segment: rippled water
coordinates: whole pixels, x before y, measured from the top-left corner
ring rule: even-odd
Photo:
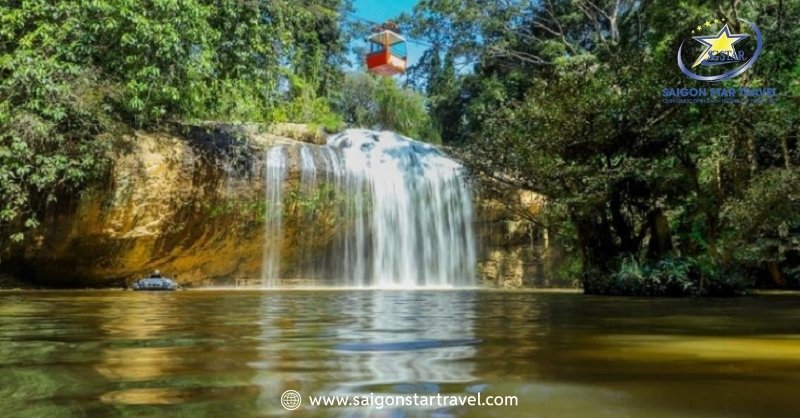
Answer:
[[[395,417],[797,417],[800,411],[800,297],[792,295],[713,300],[634,299],[598,298],[573,294],[473,291],[408,292],[394,291],[281,291],[277,292],[195,291],[171,293],[91,292],[0,292],[0,417],[135,416],[234,417],[296,416]],[[427,409],[310,408],[307,404],[292,413],[280,406],[280,393],[290,388],[308,394],[429,393],[457,394],[476,393],[519,396],[519,407],[454,407]]]

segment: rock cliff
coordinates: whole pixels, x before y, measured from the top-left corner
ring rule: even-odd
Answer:
[[[260,132],[257,127],[211,125],[177,128],[168,132],[138,132],[120,140],[123,146],[116,146],[107,178],[77,196],[61,201],[48,212],[39,229],[24,242],[4,249],[0,271],[41,285],[59,287],[85,287],[122,286],[155,269],[177,276],[178,281],[187,286],[234,285],[237,279],[260,278],[263,258],[268,246],[281,242],[282,272],[290,275],[292,265],[314,256],[315,252],[324,248],[342,222],[326,211],[324,202],[317,202],[310,217],[308,201],[291,201],[285,206],[283,240],[265,237],[265,152],[271,145],[284,144],[290,156],[298,154],[300,146],[319,146],[300,142],[320,143],[320,135],[296,126],[282,126],[281,135]],[[540,202],[535,195],[517,194],[511,207],[501,199],[480,199],[476,202],[480,259],[479,271],[485,283],[514,287],[534,283],[540,238],[512,207],[536,211]],[[284,186],[291,196],[298,176],[296,167],[290,167]]]

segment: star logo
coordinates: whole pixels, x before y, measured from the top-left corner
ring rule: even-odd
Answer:
[[[694,80],[706,82],[718,82],[732,79],[739,76],[752,67],[763,51],[764,41],[762,33],[756,23],[743,19],[737,19],[743,23],[735,25],[745,33],[732,33],[730,25],[734,22],[721,17],[705,20],[695,27],[690,27],[691,35],[687,35],[681,42],[677,52],[677,64],[683,74]],[[688,56],[695,57],[694,52],[689,50],[692,44],[696,46],[695,42],[702,44],[702,52],[690,67],[685,59],[693,59]],[[706,67],[701,73],[692,71],[698,66]],[[702,35],[708,32],[717,34],[707,35]],[[745,39],[749,41],[739,42]]]
[[[733,45],[749,36],[745,34],[732,34],[726,23],[721,30],[716,35],[698,36],[691,37],[705,46],[705,49],[693,64],[692,68],[704,63],[710,64],[713,61],[720,61],[716,63],[732,62],[741,60]]]

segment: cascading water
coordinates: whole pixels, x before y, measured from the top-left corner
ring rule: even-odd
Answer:
[[[277,146],[268,150],[266,157],[266,184],[265,243],[262,267],[262,282],[269,286],[276,286],[280,273],[280,253],[283,230],[283,184],[287,171],[286,154],[283,146]]]
[[[474,284],[476,258],[474,241],[471,191],[464,178],[462,166],[441,153],[436,147],[389,132],[377,132],[365,130],[349,130],[329,138],[326,148],[303,146],[299,152],[299,162],[301,189],[310,190],[324,185],[335,189],[342,199],[339,209],[343,221],[338,235],[321,264],[297,269],[303,276],[342,286],[390,288],[439,287],[469,286]],[[267,191],[268,209],[281,206],[272,199],[280,199],[281,185],[274,182],[285,179],[286,166],[282,147],[270,149],[267,158]],[[276,283],[278,254],[265,255],[264,277],[267,283]],[[271,222],[282,217],[268,217],[266,240],[280,239],[281,228]]]
[[[316,167],[311,149],[307,146],[302,146],[300,151],[301,171],[301,181],[303,185],[312,190],[316,185]]]

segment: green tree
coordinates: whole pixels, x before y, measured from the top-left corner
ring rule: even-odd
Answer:
[[[433,58],[430,64],[431,71],[427,87],[427,91],[430,113],[439,134],[443,141],[451,143],[463,138],[463,121],[462,116],[465,111],[460,94],[460,81],[457,74],[454,58],[452,54],[447,54],[443,63],[438,60],[439,53],[434,51]]]
[[[736,290],[738,281],[749,281],[752,273],[781,277],[797,270],[795,205],[789,203],[762,229],[748,229],[739,214],[765,213],[786,190],[768,185],[769,179],[789,179],[797,162],[797,75],[797,29],[786,24],[798,16],[800,1],[700,2],[690,7],[646,1],[590,1],[504,2],[489,6],[470,1],[428,1],[419,4],[416,33],[426,35],[458,59],[474,60],[474,72],[460,76],[460,96],[464,102],[464,140],[469,143],[468,163],[485,179],[545,194],[564,213],[550,229],[572,234],[582,259],[584,289],[593,293],[646,293],[674,291],[709,293]],[[686,22],[703,22],[713,16],[725,17],[736,29],[739,15],[759,23],[766,39],[784,40],[743,77],[725,83],[729,86],[775,86],[784,94],[777,105],[679,106],[661,104],[659,89],[668,86],[695,86],[677,70],[674,61],[679,39],[689,36]],[[644,283],[682,275],[687,286],[649,286]],[[618,271],[640,265],[648,280],[636,281]],[[456,30],[457,37],[441,33]],[[440,73],[431,72],[431,83]]]
[[[336,108],[344,117],[346,122],[353,126],[391,130],[396,131],[404,135],[429,142],[436,143],[441,141],[427,111],[427,102],[424,96],[413,90],[399,87],[394,79],[362,73],[350,73],[346,76],[342,91],[351,92],[336,102]]]
[[[73,48],[79,36],[81,11],[77,3],[26,2],[22,5],[0,5],[2,20],[0,27],[0,245],[9,238],[15,242],[24,238],[24,231],[38,226],[37,214],[64,193],[74,191],[102,172],[106,142],[100,134],[107,131],[113,124],[104,95],[114,93],[114,87],[100,79],[100,69],[75,62]]]
[[[282,104],[288,102],[293,117],[319,112],[313,119],[332,124],[336,121],[328,102],[336,95],[343,76],[342,66],[349,37],[344,12],[352,9],[351,0],[265,1],[211,0],[76,0],[60,1],[32,0],[4,2],[0,5],[0,221],[0,240],[22,240],[24,231],[37,225],[39,215],[59,197],[77,192],[103,174],[112,138],[133,128],[154,127],[166,122],[202,119],[270,122]]]

